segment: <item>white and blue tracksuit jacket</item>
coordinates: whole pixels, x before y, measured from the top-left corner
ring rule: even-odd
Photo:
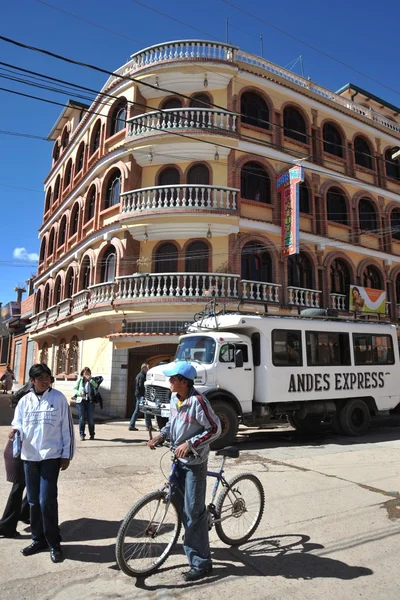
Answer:
[[[11,427],[20,431],[22,444],[21,459],[29,461],[39,461],[58,458],[72,459],[74,454],[75,440],[72,417],[69,405],[66,398],[60,391],[50,388],[39,397],[33,389],[24,396],[17,405]]]
[[[189,465],[199,464],[206,461],[208,457],[210,444],[220,436],[221,432],[221,425],[220,420],[214,412],[208,400],[201,394],[192,388],[188,396],[178,409],[178,398],[176,393],[172,393],[170,403],[170,418],[167,424],[160,432],[165,438],[170,440],[172,446],[176,447],[185,442],[187,442],[194,458],[188,459]]]

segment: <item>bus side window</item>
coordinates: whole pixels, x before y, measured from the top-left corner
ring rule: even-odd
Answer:
[[[251,339],[253,355],[254,366],[260,366],[261,364],[261,352],[260,333],[256,332],[252,334]]]
[[[293,330],[272,330],[272,361],[275,366],[302,366],[302,361],[301,332]]]

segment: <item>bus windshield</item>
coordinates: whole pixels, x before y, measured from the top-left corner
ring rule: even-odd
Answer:
[[[209,364],[214,362],[216,343],[213,338],[205,336],[194,336],[192,337],[183,338],[180,342],[176,352],[175,360],[191,360]]]

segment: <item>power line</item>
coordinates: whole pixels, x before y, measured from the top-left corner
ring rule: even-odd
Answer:
[[[47,141],[47,138],[40,136],[27,133],[23,133],[17,132],[12,131],[0,130],[0,134],[5,135],[9,135],[14,136],[27,138],[36,139]]]
[[[0,186],[3,187],[11,188],[21,190],[34,192],[38,193],[43,194],[43,190],[39,190],[28,188],[17,186],[1,183],[0,182]],[[39,138],[42,139],[44,138]]]

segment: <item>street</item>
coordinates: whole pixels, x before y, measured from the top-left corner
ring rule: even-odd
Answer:
[[[263,519],[252,540],[237,549],[226,547],[212,530],[211,539],[214,568],[212,577],[187,585],[180,574],[187,566],[181,544],[157,573],[141,582],[123,575],[115,566],[114,545],[120,521],[135,501],[163,483],[160,465],[166,474],[170,468],[169,452],[161,448],[152,453],[146,446],[147,433],[140,419],[137,432],[128,432],[127,421],[97,424],[95,441],[77,442],[76,457],[67,471],[60,474],[59,487],[60,518],[65,556],[63,564],[52,564],[47,552],[29,557],[23,557],[19,550],[29,543],[29,526],[19,523],[22,539],[0,539],[1,585],[1,600],[79,600],[115,598],[126,599],[218,598],[339,600],[359,597],[366,600],[399,599],[400,585],[397,578],[400,525],[400,426],[391,424],[377,426],[362,439],[339,437],[330,432],[311,436],[301,435],[285,427],[273,430],[241,430],[237,443],[241,453],[237,460],[228,460],[226,466],[227,478],[244,471],[256,473],[265,487],[266,503]],[[7,424],[10,413],[5,398],[1,398],[0,439],[3,448],[9,428]],[[10,489],[2,464],[0,478],[0,501],[2,510]],[[211,466],[219,464],[212,452]]]

